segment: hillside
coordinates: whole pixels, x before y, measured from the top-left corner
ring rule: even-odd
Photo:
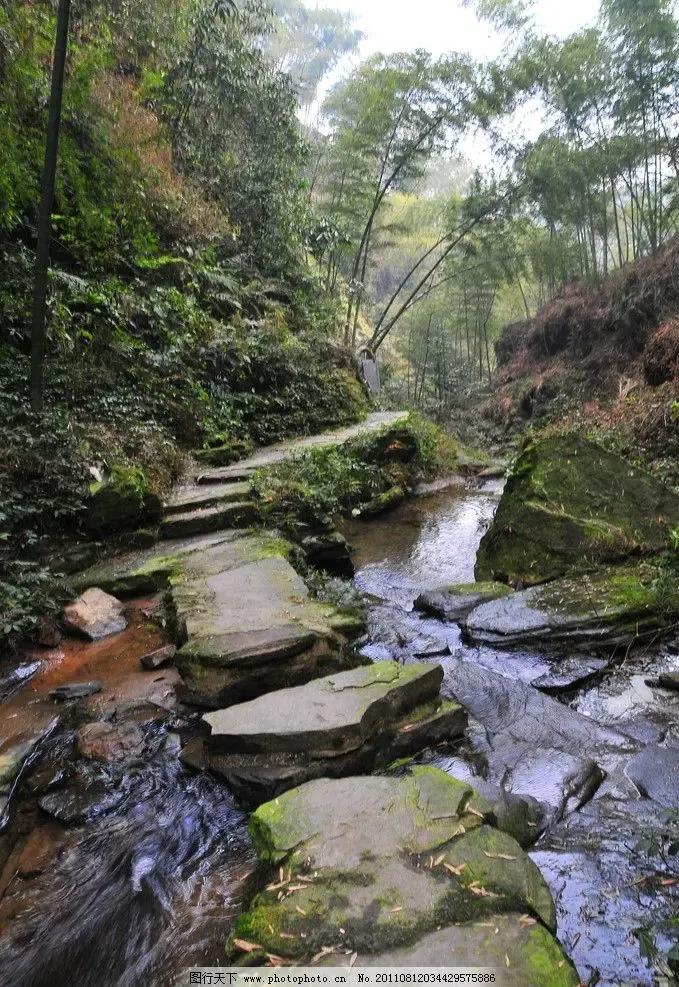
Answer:
[[[157,3],[79,5],[73,11],[61,138],[50,279],[45,415],[33,415],[27,402],[34,251],[55,23],[54,5],[1,1],[0,6],[0,79],[6,99],[0,102],[0,411],[4,426],[0,440],[0,639],[31,630],[37,614],[59,601],[59,572],[69,569],[72,543],[93,537],[83,526],[88,485],[121,470],[133,478],[147,505],[155,504],[180,473],[189,449],[211,464],[225,464],[259,444],[360,419],[368,407],[350,355],[337,345],[340,303],[337,293],[324,289],[304,250],[305,204],[299,178],[306,154],[295,118],[296,98],[290,79],[265,61],[259,45],[268,17],[256,4],[236,14],[231,4]]]
[[[484,409],[487,417],[509,429],[531,424],[582,428],[674,484],[679,484],[679,240],[675,238],[655,254],[618,270],[595,287],[583,282],[568,285],[532,319],[507,325],[496,345],[498,369],[494,394]]]

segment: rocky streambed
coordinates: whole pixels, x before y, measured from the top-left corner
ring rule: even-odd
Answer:
[[[383,965],[476,965],[480,958],[498,968],[507,987],[575,987],[577,982],[658,985],[672,971],[677,899],[679,703],[674,685],[679,661],[672,644],[673,589],[661,586],[659,563],[641,558],[646,549],[658,552],[676,502],[663,493],[642,525],[629,524],[629,502],[658,495],[632,472],[624,476],[623,505],[604,525],[570,495],[567,481],[542,473],[534,485],[535,462],[514,477],[532,514],[579,538],[580,554],[589,564],[577,577],[537,539],[530,558],[517,546],[510,517],[495,522],[502,480],[438,483],[374,521],[349,523],[345,532],[355,548],[355,586],[367,600],[367,619],[312,596],[299,574],[298,551],[276,533],[239,529],[253,513],[247,464],[205,474],[166,505],[161,544],[92,568],[77,580],[85,595],[66,614],[67,625],[96,639],[37,650],[3,679],[3,738],[0,744],[0,984],[171,984],[187,966],[251,962]],[[572,459],[590,454],[579,446],[564,451]],[[550,569],[546,588],[535,565]]]
[[[679,693],[659,686],[661,674],[679,670],[679,640],[653,641],[636,648],[599,641],[595,632],[584,645],[578,632],[548,644],[528,631],[510,647],[475,640],[453,620],[465,621],[465,607],[451,615],[451,597],[441,600],[441,586],[473,583],[477,547],[495,514],[503,484],[493,481],[477,486],[452,488],[410,501],[394,513],[369,525],[350,524],[345,532],[356,548],[356,586],[370,598],[368,635],[362,650],[372,658],[412,663],[435,659],[444,669],[443,695],[460,702],[470,714],[465,745],[449,752],[442,748],[418,759],[468,783],[489,800],[503,802],[514,833],[540,869],[555,899],[560,940],[576,964],[582,981],[611,985],[661,984],[668,971],[667,957],[679,938],[676,920],[679,896]],[[508,597],[502,592],[492,614],[502,613]],[[462,589],[454,595],[458,602],[470,590]]]

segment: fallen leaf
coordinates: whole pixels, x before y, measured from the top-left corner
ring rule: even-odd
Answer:
[[[233,945],[239,950],[243,952],[250,953],[262,949],[261,945],[249,942],[243,939],[235,939]]]
[[[445,863],[444,868],[456,876],[459,877],[464,869],[468,866],[464,863],[457,866]]]
[[[486,852],[488,851],[483,851],[485,856],[491,859],[496,859],[510,861],[516,861],[517,857],[501,853],[497,854]]]

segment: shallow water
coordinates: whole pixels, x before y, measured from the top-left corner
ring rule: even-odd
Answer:
[[[531,854],[542,870],[557,903],[560,938],[577,965],[584,982],[633,987],[667,983],[665,954],[679,938],[679,809],[643,796],[626,773],[631,759],[649,743],[679,748],[679,696],[645,684],[660,671],[679,668],[679,655],[659,645],[626,655],[613,655],[613,666],[581,689],[554,693],[559,704],[529,686],[572,655],[536,650],[503,651],[465,644],[457,627],[415,613],[412,602],[423,590],[458,582],[472,582],[476,549],[498,503],[502,484],[492,483],[477,489],[453,487],[407,503],[393,513],[368,524],[353,521],[345,531],[355,549],[356,587],[370,595],[369,640],[363,651],[371,657],[409,662],[428,658],[442,663],[445,671],[444,693],[459,697],[482,722],[471,716],[466,745],[455,751],[440,750],[423,758],[489,793],[505,787],[518,794],[532,796],[555,807],[551,820]],[[591,777],[581,790],[561,791],[571,757],[600,766],[605,777]],[[511,771],[506,765],[522,744],[532,748]],[[511,716],[524,706],[527,716],[514,728]],[[666,772],[668,759],[657,765],[657,773]]]
[[[679,656],[658,647],[633,655],[582,690],[560,694],[558,703],[530,685],[559,666],[565,655],[527,650],[506,652],[466,645],[457,626],[415,614],[412,601],[424,590],[448,583],[472,581],[477,545],[496,508],[502,485],[496,482],[477,489],[459,485],[432,492],[371,523],[351,522],[346,531],[356,550],[356,585],[369,599],[369,637],[364,650],[370,656],[412,662],[430,658],[444,665],[446,694],[466,691],[465,700],[485,725],[472,715],[466,741],[460,748],[432,751],[422,758],[490,793],[500,788],[529,793],[553,807],[549,825],[532,852],[557,900],[560,936],[586,983],[598,971],[602,985],[661,985],[662,957],[676,937],[677,887],[675,880],[679,833],[665,806],[642,795],[626,774],[630,759],[647,744],[679,742],[679,696],[647,687],[645,679],[679,664]],[[244,816],[222,782],[184,770],[177,758],[179,735],[193,728],[173,699],[176,671],[141,672],[138,656],[163,640],[158,627],[148,619],[158,601],[136,601],[135,615],[127,632],[93,646],[73,643],[56,652],[28,655],[23,679],[6,682],[1,733],[33,731],[55,715],[48,691],[63,682],[99,679],[104,689],[87,703],[100,719],[118,716],[138,703],[163,710],[161,718],[138,716],[145,735],[145,754],[125,769],[87,764],[79,783],[87,790],[107,793],[93,806],[89,822],[61,831],[49,865],[40,877],[11,877],[5,896],[0,875],[0,985],[103,987],[166,987],[188,965],[220,965],[231,922],[251,891],[255,863]],[[519,708],[529,718],[531,751],[508,770],[506,762],[526,739],[517,734],[502,746],[496,739]],[[561,791],[571,762],[585,756],[600,764],[608,774]],[[45,743],[47,761],[67,757],[75,724],[66,716]],[[23,823],[26,834],[37,824],[46,832],[45,819],[32,808]],[[560,712],[558,744],[554,739],[554,711]]]
[[[33,678],[2,707],[0,738],[29,736],[60,715],[62,720],[41,746],[42,764],[64,766],[71,775],[65,787],[92,800],[86,824],[63,827],[50,823],[28,798],[19,805],[19,826],[54,841],[44,873],[31,877],[16,876],[17,860],[5,867],[6,894],[0,894],[0,984],[16,987],[132,987],[139,984],[166,987],[189,965],[222,965],[230,923],[241,907],[255,863],[245,816],[226,787],[217,780],[185,769],[178,759],[180,743],[176,730],[191,730],[181,710],[174,710],[175,669],[143,672],[138,657],[162,642],[161,630],[143,614],[156,608],[157,600],[135,601],[129,628],[121,634],[94,644],[69,640],[61,648],[33,656],[37,663]],[[140,725],[144,735],[144,753],[130,765],[98,764],[73,758],[73,713],[49,700],[49,691],[66,682],[99,680],[103,689],[87,701],[90,717],[110,720],[123,716]]]

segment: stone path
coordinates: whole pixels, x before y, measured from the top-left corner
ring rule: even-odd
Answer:
[[[389,774],[396,760],[463,736],[467,714],[458,701],[441,699],[442,668],[436,664],[367,663],[349,645],[361,629],[356,619],[313,599],[292,563],[296,550],[277,534],[247,528],[259,519],[248,481],[255,469],[280,462],[301,450],[349,441],[364,434],[399,427],[404,414],[375,414],[359,426],[271,447],[232,467],[205,471],[175,493],[164,508],[161,545],[93,567],[79,578],[80,588],[96,587],[118,597],[165,590],[168,626],[178,650],[174,660],[182,679],[179,696],[190,704],[215,711],[202,716],[205,736],[184,745],[184,763],[221,775],[246,804],[259,807],[251,819],[252,834],[263,858],[284,868],[241,919],[229,945],[235,962],[251,962],[253,950],[265,961],[280,958],[339,962],[351,955],[363,964],[444,966],[489,964],[502,972],[500,983],[542,987],[573,987],[578,978],[554,937],[554,904],[541,876],[514,838],[498,829],[493,807],[467,785],[435,769],[412,768]],[[383,777],[369,775],[377,768],[388,772]]]
[[[407,419],[408,412],[378,412],[369,416],[363,421],[355,425],[321,434],[302,438],[287,440],[259,450],[252,456],[228,467],[209,469],[201,472],[197,478],[198,483],[207,485],[223,482],[227,483],[241,481],[249,476],[256,470],[263,467],[276,465],[296,454],[310,449],[333,445],[342,445],[352,440],[379,430],[393,427]]]

